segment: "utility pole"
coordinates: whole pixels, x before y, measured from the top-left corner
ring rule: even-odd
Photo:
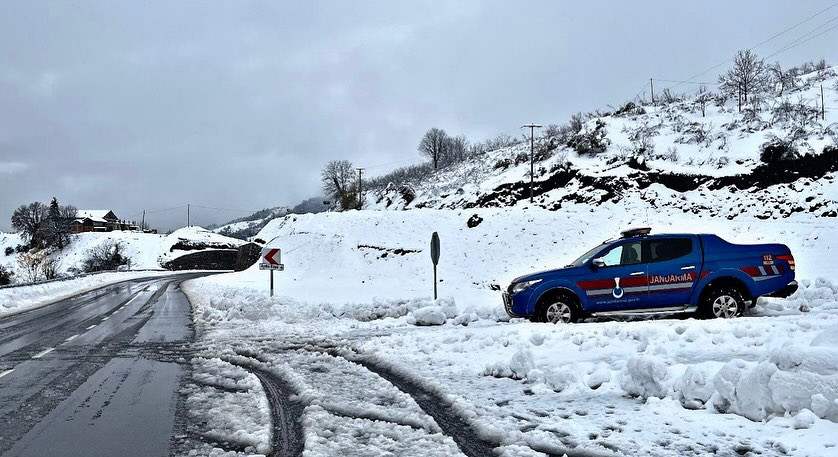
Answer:
[[[360,210],[362,209],[362,174],[364,170],[364,168],[357,167],[356,169],[358,173],[358,196],[357,209]]]
[[[190,204],[187,204],[187,227],[191,227],[190,220]]]
[[[145,219],[146,211],[144,208],[142,216],[141,230],[145,231]]]
[[[532,124],[525,124],[520,128],[530,128],[531,132],[531,151],[530,160],[531,164],[530,189],[530,203],[533,203],[534,189],[533,191],[534,185],[534,128],[542,128],[542,125],[536,124],[530,123]]]
[[[653,78],[650,78],[650,84],[651,98],[651,102],[654,107],[654,103],[655,105],[654,93]]]
[[[822,83],[820,87],[821,95],[821,106],[822,116],[822,120],[825,120],[825,113],[824,94],[823,87]]]

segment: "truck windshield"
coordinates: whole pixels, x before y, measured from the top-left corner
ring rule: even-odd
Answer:
[[[604,243],[588,251],[569,265],[575,267],[584,265],[587,262],[597,253],[607,248],[608,243]]]

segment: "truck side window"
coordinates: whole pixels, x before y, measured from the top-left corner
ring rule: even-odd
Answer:
[[[641,263],[641,242],[636,242],[634,243],[629,243],[615,247],[602,256],[605,266],[632,265]]]
[[[667,239],[657,239],[647,241],[648,245],[650,262],[661,262],[676,259],[687,255],[692,252],[692,239],[688,238],[669,238]]]

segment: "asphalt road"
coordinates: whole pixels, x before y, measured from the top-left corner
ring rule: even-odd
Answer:
[[[189,302],[179,288],[179,283],[203,274],[182,274],[174,276],[133,280],[99,289],[34,310],[0,320],[0,456],[168,456],[181,418],[178,389],[187,368],[189,345],[193,338]]]

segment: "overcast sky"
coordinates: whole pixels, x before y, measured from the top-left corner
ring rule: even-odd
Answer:
[[[423,132],[433,126],[477,140],[503,132],[512,133],[524,122],[561,123],[574,112],[605,108],[631,98],[648,83],[648,78],[683,79],[728,59],[737,49],[750,47],[831,5],[835,1],[561,1],[528,2],[444,1],[434,2],[380,1],[232,2],[210,1],[5,1],[0,2],[0,230],[8,230],[12,210],[23,203],[55,197],[84,209],[113,209],[119,217],[139,220],[142,209],[157,210],[189,204],[245,210],[293,204],[320,193],[319,171],[326,160],[347,159],[375,174],[421,160],[415,148]],[[833,64],[838,58],[838,29],[770,59],[793,65],[823,57]],[[754,50],[764,57],[838,14],[837,6]],[[185,225],[185,209],[149,213],[151,224],[163,229]],[[244,213],[193,208],[193,224],[227,221]],[[719,69],[695,79],[713,81]]]

